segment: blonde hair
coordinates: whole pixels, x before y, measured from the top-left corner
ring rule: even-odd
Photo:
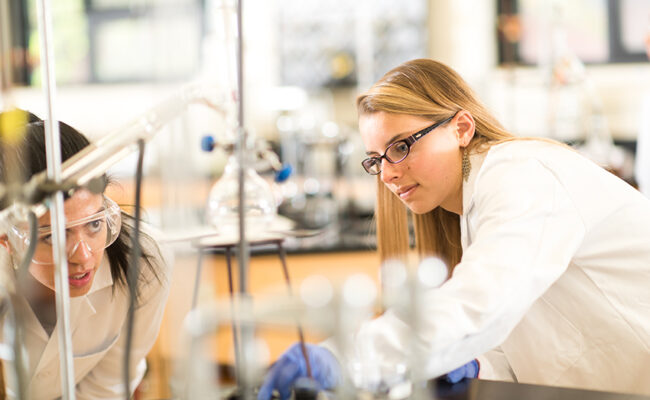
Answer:
[[[357,107],[359,116],[382,112],[412,115],[426,118],[432,121],[440,121],[450,117],[460,110],[467,110],[472,116],[475,123],[475,134],[467,148],[470,153],[485,151],[495,144],[514,139],[513,135],[505,130],[497,120],[477,98],[467,83],[451,68],[441,63],[428,59],[416,59],[404,63],[388,72],[365,93],[357,97]],[[448,264],[450,272],[462,257],[459,216],[440,207],[425,214],[413,215],[416,249],[420,256],[438,256]],[[378,251],[382,260],[397,259],[406,260],[409,248],[409,241],[407,209],[396,196],[383,185],[378,175],[377,205],[376,212]]]

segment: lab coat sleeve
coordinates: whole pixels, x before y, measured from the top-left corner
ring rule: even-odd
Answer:
[[[146,370],[146,356],[153,346],[158,334],[162,320],[166,302],[169,292],[169,270],[172,258],[168,252],[163,258],[155,260],[154,264],[158,272],[158,279],[153,276],[146,276],[141,285],[141,304],[136,308],[130,360],[130,389],[134,391],[142,379]],[[92,371],[77,384],[76,398],[80,400],[101,399],[124,399],[124,388],[123,369],[127,335],[126,320],[120,334],[119,339]]]
[[[501,344],[535,301],[562,275],[583,239],[585,230],[584,225],[575,205],[558,177],[539,160],[510,157],[503,157],[483,166],[476,180],[474,191],[474,202],[471,243],[465,250],[461,261],[456,267],[451,278],[438,288],[428,290],[420,295],[419,318],[414,318],[409,309],[392,309],[380,317],[363,325],[355,337],[355,357],[363,362],[409,362],[409,354],[415,354],[415,363],[424,367],[412,372],[416,379],[426,379],[445,374]]]
[[[512,368],[509,363],[508,360],[503,351],[500,347],[497,347],[477,357],[480,365],[480,369],[478,377],[481,379],[496,380],[513,382],[517,382],[517,379]]]

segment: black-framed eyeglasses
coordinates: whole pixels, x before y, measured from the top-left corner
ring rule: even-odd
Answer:
[[[372,175],[378,175],[381,171],[381,167],[382,159],[386,159],[390,163],[395,164],[399,163],[407,157],[410,151],[410,147],[416,142],[428,133],[432,131],[436,128],[452,120],[454,116],[452,116],[444,120],[436,123],[419,131],[408,137],[391,143],[386,149],[383,155],[370,157],[365,159],[361,163],[366,172]]]

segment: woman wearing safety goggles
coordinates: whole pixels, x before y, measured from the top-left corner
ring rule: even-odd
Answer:
[[[122,213],[118,205],[107,196],[80,188],[65,200],[64,207],[70,305],[70,317],[76,398],[81,399],[123,398],[125,387],[123,373],[123,362],[127,335],[125,331],[130,297],[127,276],[129,272],[134,220],[128,214]],[[17,304],[13,305],[25,325],[23,343],[28,356],[27,381],[29,398],[52,399],[62,396],[60,372],[57,319],[55,308],[55,268],[49,212],[38,219],[38,232],[33,235],[26,221],[13,221],[6,226],[0,238],[0,242],[7,251],[0,251],[0,262],[15,282]],[[130,389],[136,388],[146,369],[145,357],[155,341],[160,325],[169,288],[167,282],[168,268],[155,241],[143,231],[139,233],[142,252],[139,275],[135,284],[136,310],[133,339],[131,343]],[[30,122],[25,126],[22,149],[18,155],[19,164],[24,166],[23,177],[28,180],[46,168],[43,122],[31,114]],[[63,162],[83,149],[89,142],[82,134],[66,124],[60,122],[61,154]],[[7,181],[7,166],[3,157],[0,164],[0,173],[3,183]],[[36,240],[31,258],[28,263],[24,261],[32,240]],[[28,264],[26,273],[16,273],[16,267]],[[6,388],[10,394],[15,389],[10,386]]]
[[[104,250],[112,244],[119,236],[121,225],[121,212],[119,206],[108,197],[96,195],[85,190],[76,193],[65,203],[66,227],[66,253],[69,266],[69,275],[70,293],[72,297],[84,295],[89,291],[94,279],[95,270],[104,254]],[[54,262],[52,236],[49,213],[39,219],[39,227],[30,270],[32,277],[49,289],[54,290],[54,279],[53,270]],[[30,233],[28,224],[10,226],[8,234],[9,240],[18,255],[23,256],[30,244]],[[80,267],[83,269],[75,270],[71,267]]]

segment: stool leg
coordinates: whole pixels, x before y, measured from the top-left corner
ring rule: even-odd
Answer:
[[[195,279],[193,295],[192,299],[191,310],[195,309],[198,303],[198,296],[200,284],[201,275],[202,271],[202,263],[204,254],[202,250],[199,250],[198,255],[197,267]]]
[[[229,290],[229,294],[231,298],[232,299],[234,295],[234,291],[232,275],[231,256],[231,247],[226,247],[225,251],[227,266],[228,278]]]
[[[277,244],[279,257],[281,262],[285,279],[288,289],[290,296],[293,296],[293,291],[286,260],[286,252],[282,244],[282,240],[278,240]],[[305,360],[307,372],[307,376],[311,378],[312,376],[311,367],[305,343],[303,331],[301,325],[297,321],[297,330],[302,353]]]
[[[239,339],[238,324],[234,324],[234,315],[235,311],[234,302],[234,291],[232,275],[231,254],[231,246],[227,246],[225,249],[228,277],[229,292],[231,303],[231,315],[233,316],[233,320],[231,321],[233,338],[233,342],[235,358],[235,362],[236,366],[242,365],[241,364],[241,354],[239,346]],[[236,383],[240,383],[240,378],[238,375],[238,368],[236,367],[235,370],[235,377]]]
[[[286,260],[286,252],[283,246],[281,241],[278,241],[277,244],[278,249],[278,253],[281,263],[286,284],[288,288],[290,296],[291,295],[293,295],[293,291]]]

